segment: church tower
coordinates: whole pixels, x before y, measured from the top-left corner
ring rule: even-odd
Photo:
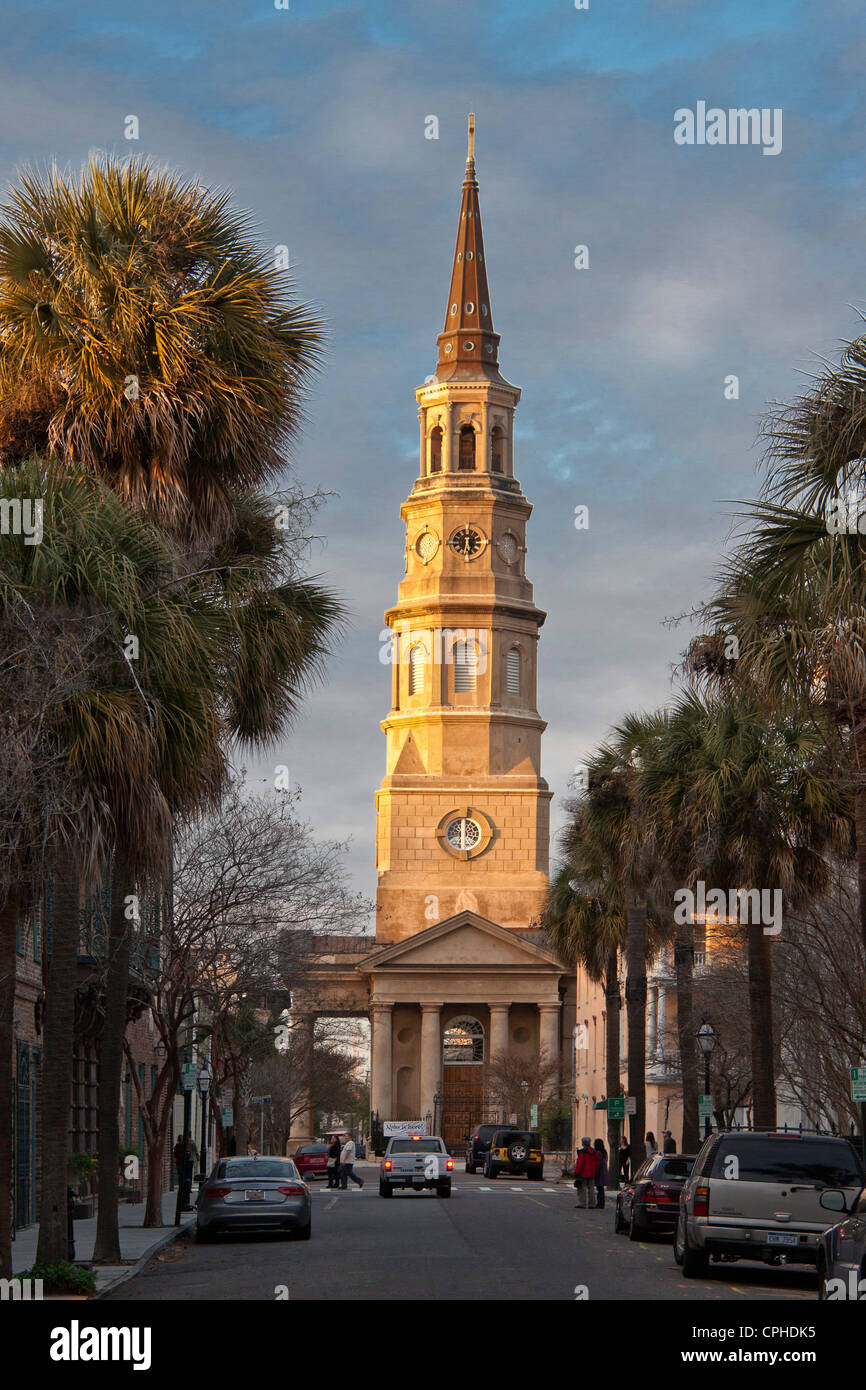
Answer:
[[[544,619],[525,573],[526,527],[531,510],[515,474],[513,423],[520,392],[499,371],[499,336],[494,330],[474,157],[474,118],[470,115],[468,156],[444,327],[438,338],[437,372],[416,391],[420,424],[419,474],[401,512],[406,528],[406,567],[396,603],[384,616],[391,633],[392,705],[385,721],[387,771],[377,795],[377,942],[390,943],[406,939],[466,909],[501,927],[526,931],[536,922],[547,889],[550,791],[541,775],[540,748],[544,724],[536,708],[538,634]]]

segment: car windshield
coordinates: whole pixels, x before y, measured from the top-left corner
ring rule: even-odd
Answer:
[[[297,1175],[294,1163],[289,1160],[266,1159],[231,1160],[221,1165],[216,1175],[230,1180],[254,1178],[290,1178]]]
[[[310,1145],[306,1146],[301,1146],[296,1150],[297,1155],[314,1156],[327,1156],[327,1147],[319,1145]]]
[[[391,1154],[404,1154],[413,1152],[422,1153],[442,1153],[441,1141],[437,1139],[420,1139],[416,1140],[393,1140],[390,1151]]]
[[[540,1147],[540,1135],[537,1133],[513,1131],[499,1132],[496,1136],[496,1147],[506,1147],[513,1143],[520,1141],[526,1143],[531,1147],[537,1148]]]
[[[668,1158],[663,1159],[655,1171],[655,1176],[670,1178],[687,1178],[690,1174],[694,1165],[694,1159],[688,1158]]]
[[[844,1141],[791,1135],[758,1137],[726,1136],[718,1147],[711,1174],[715,1179],[730,1176],[728,1160],[732,1157],[737,1160],[737,1175],[740,1180],[771,1183],[785,1183],[796,1182],[840,1187],[857,1186],[862,1182],[862,1171],[854,1150]]]

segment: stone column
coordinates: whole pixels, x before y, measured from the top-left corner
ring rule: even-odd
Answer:
[[[420,1071],[420,1119],[425,1118],[428,1111],[433,1115],[434,1109],[434,1098],[440,1088],[441,1062],[440,1005],[424,1005],[422,1007]]]
[[[650,985],[648,993],[647,1042],[647,1062],[651,1063],[655,1060],[657,1049],[657,1021],[658,985]]]
[[[371,1109],[378,1112],[380,1123],[393,1118],[392,1073],[392,1038],[393,1004],[380,1002],[371,1005]]]
[[[454,456],[454,436],[453,403],[449,401],[445,407],[445,422],[443,428],[442,472],[448,472],[457,471],[457,461]]]
[[[556,1074],[546,1086],[546,1091],[552,1091],[557,1088],[559,1079],[560,1045],[560,1016],[561,1008],[558,1004],[540,1004],[539,1048],[545,1055],[547,1060],[555,1063],[557,1070]]]
[[[508,1024],[509,1020],[509,1008],[508,1004],[500,1005],[490,1004],[489,1008],[490,1014],[489,1061],[508,1052],[509,1040]]]
[[[298,1019],[294,1026],[299,1032],[302,1050],[302,1067],[306,1069],[308,1085],[312,1088],[312,1069],[315,1021],[315,1016],[308,1014]],[[315,1137],[314,1127],[316,1119],[311,1105],[306,1107],[293,1118],[290,1127],[290,1138],[309,1140]],[[249,1137],[250,1141],[258,1147],[260,1126],[252,1125]],[[239,1102],[235,1099],[235,1106]]]

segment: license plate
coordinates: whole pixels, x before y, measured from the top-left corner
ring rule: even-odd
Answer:
[[[247,1201],[256,1200],[263,1201],[264,1194],[263,1190],[259,1190],[247,1189],[245,1192],[245,1197]]]
[[[799,1239],[797,1233],[777,1233],[768,1233],[767,1240],[769,1244],[791,1246],[799,1244]]]

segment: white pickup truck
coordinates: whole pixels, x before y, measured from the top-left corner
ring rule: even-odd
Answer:
[[[390,1197],[396,1188],[410,1188],[414,1190],[435,1189],[438,1197],[449,1198],[451,1194],[451,1178],[454,1165],[441,1137],[410,1136],[389,1139],[380,1167],[379,1192],[382,1197]]]

